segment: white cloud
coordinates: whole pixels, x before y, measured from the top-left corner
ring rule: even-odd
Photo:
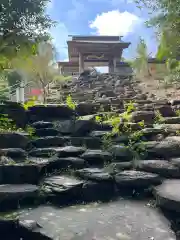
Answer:
[[[89,25],[91,29],[95,29],[97,35],[116,35],[120,36],[121,35],[125,36],[129,34],[127,33],[133,32],[133,31],[137,24],[141,23],[143,21],[139,17],[133,14],[126,11],[121,13],[119,10],[115,10],[107,12],[100,13],[102,14],[96,16],[96,17]]]

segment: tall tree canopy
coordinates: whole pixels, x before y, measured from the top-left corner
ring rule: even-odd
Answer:
[[[163,33],[161,33],[160,42],[158,48],[158,50],[156,56],[157,59],[162,60],[170,57],[171,55],[171,49],[169,45],[167,43],[167,39],[165,34]]]
[[[180,47],[180,0],[149,0],[137,0],[141,6],[141,8],[143,4],[147,7],[152,10],[151,20],[147,23],[151,26],[155,26],[157,29],[160,35],[160,42],[159,51],[167,51],[167,45],[168,47],[168,54],[172,57],[177,57]]]
[[[150,75],[148,65],[148,60],[149,56],[147,46],[144,40],[145,39],[140,38],[138,43],[137,46],[136,53],[136,57],[132,64],[132,65],[137,73],[145,75],[147,74]]]
[[[14,54],[20,47],[28,47],[33,43],[43,39],[47,37],[47,30],[51,27],[53,23],[50,18],[46,13],[46,5],[51,0],[0,0],[0,49],[1,61],[4,56],[10,56]]]

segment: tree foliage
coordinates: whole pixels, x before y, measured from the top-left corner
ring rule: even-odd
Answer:
[[[158,52],[157,50],[156,58],[159,60],[163,60],[170,57],[171,56],[171,52],[170,47],[167,43],[167,39],[164,33],[162,33],[160,39],[160,43],[158,47]]]
[[[53,23],[50,18],[45,12],[46,6],[50,0],[0,0],[0,57],[1,55],[0,62],[1,68],[5,68],[7,63],[7,57],[9,58],[13,57],[20,48],[30,48],[38,41],[48,37],[47,30],[51,27]],[[2,65],[5,64],[5,66]]]
[[[144,6],[150,9],[151,9],[152,13],[151,17],[148,23],[149,26],[155,26],[157,29],[160,36],[160,42],[159,51],[158,55],[162,55],[165,54],[169,55],[167,57],[171,56],[172,57],[177,57],[180,47],[180,0],[172,0],[174,1],[166,0],[137,0],[139,1],[135,1],[142,7]]]
[[[12,63],[12,67],[22,72],[26,79],[25,80],[33,82],[36,87],[43,89],[44,103],[46,100],[46,88],[47,86],[54,78],[56,76],[59,74],[58,70],[55,66],[55,53],[53,45],[51,43],[43,42],[45,43],[40,43],[38,46],[38,53],[35,55],[27,56],[21,55],[14,59],[13,59]]]
[[[164,78],[164,82],[168,87],[168,85],[170,86],[174,85],[172,86],[174,87],[178,86],[179,88],[180,78],[180,64],[179,64],[174,68],[169,70],[169,74]]]
[[[8,85],[11,87],[15,86],[15,88],[19,87],[21,82],[22,78],[21,74],[17,71],[15,70],[9,70],[11,71],[7,71],[6,75],[7,77]]]
[[[148,67],[148,60],[149,56],[147,46],[145,42],[141,37],[137,46],[136,55],[136,57],[132,64],[133,68],[135,69],[137,73],[143,74],[147,74],[150,75]]]

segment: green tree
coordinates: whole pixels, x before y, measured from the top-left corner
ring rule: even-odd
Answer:
[[[180,0],[175,0],[171,1],[167,0],[136,0],[136,1],[143,9],[143,5],[151,10],[152,16],[148,23],[149,26],[155,26],[157,30],[157,31],[161,37],[160,43],[161,49],[159,50],[163,50],[161,45],[165,46],[166,50],[165,51],[167,55],[173,57],[171,58],[176,58],[180,48],[180,14],[179,16],[180,10]],[[163,37],[163,44],[161,41]],[[160,52],[158,55],[162,55]]]
[[[43,89],[43,99],[46,103],[46,99],[48,90],[48,84],[52,81],[54,80],[55,76],[59,75],[58,68],[55,67],[56,62],[55,59],[55,50],[52,44],[47,42],[43,42],[38,45],[38,52],[36,55],[32,55],[27,57],[21,56],[21,55],[14,59],[13,59],[12,63],[12,67],[22,72],[23,72],[23,74],[29,81],[34,82],[35,86],[40,88]]]
[[[169,58],[171,54],[169,53],[171,52],[168,44],[167,43],[167,39],[165,33],[162,32],[161,34],[160,41],[158,48],[157,55],[156,53],[156,58],[159,60],[163,60]]]
[[[13,57],[20,48],[31,48],[33,44],[40,40],[48,38],[47,30],[51,27],[53,23],[50,18],[45,12],[47,3],[51,0],[38,0],[34,1],[30,0],[0,0],[0,20],[1,18],[0,25],[0,64],[1,68],[7,68],[7,58]]]
[[[136,74],[140,74],[144,75],[148,74],[149,77],[151,75],[149,71],[148,64],[148,60],[149,56],[147,46],[145,42],[141,37],[139,40],[139,44],[138,42],[136,52],[136,57],[134,61],[132,62],[132,66],[135,70],[138,73]]]
[[[8,86],[7,81],[7,77],[5,73],[3,72],[4,73],[0,73],[0,101],[3,100],[8,100],[9,94]]]
[[[6,74],[7,77],[8,85],[11,89],[11,94],[14,94],[16,90],[16,88],[20,87],[20,84],[22,80],[22,76],[18,71],[14,70],[8,70]]]

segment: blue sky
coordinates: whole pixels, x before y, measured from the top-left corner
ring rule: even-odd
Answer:
[[[47,7],[47,11],[53,20],[57,21],[57,26],[51,29],[51,34],[54,40],[54,43],[58,51],[58,59],[63,61],[68,59],[66,42],[68,38],[68,35],[74,34],[81,35],[120,35],[124,36],[122,41],[126,41],[131,42],[130,47],[126,50],[124,52],[123,56],[129,59],[135,57],[135,52],[136,46],[140,36],[145,39],[148,46],[149,53],[155,54],[157,47],[156,36],[153,28],[146,28],[144,22],[149,18],[147,9],[140,10],[136,5],[133,0],[64,0],[66,1],[58,0],[52,0]]]

